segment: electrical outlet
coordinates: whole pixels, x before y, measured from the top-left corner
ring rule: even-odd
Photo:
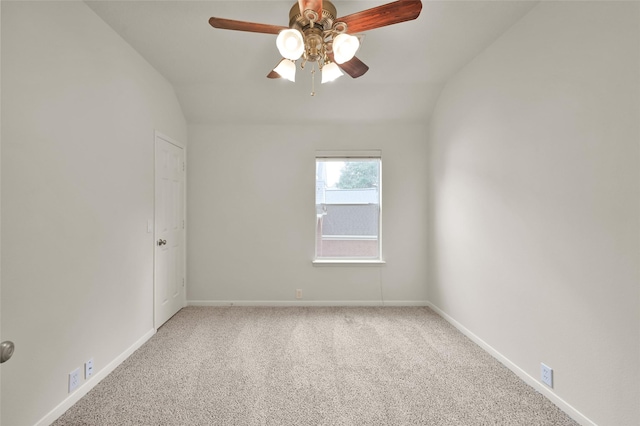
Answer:
[[[93,359],[89,359],[85,364],[85,379],[87,379],[93,375]]]
[[[550,387],[553,388],[553,369],[543,363],[541,363],[541,381]]]
[[[73,392],[79,385],[80,383],[80,367],[69,373],[69,381],[68,385],[69,393]]]
[[[302,289],[296,289],[296,293],[295,295],[296,299],[302,299]]]

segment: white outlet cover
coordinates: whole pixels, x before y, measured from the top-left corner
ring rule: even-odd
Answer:
[[[85,379],[87,379],[93,375],[93,359],[89,359],[85,364]]]
[[[541,381],[551,388],[553,388],[553,369],[543,363],[541,363]]]
[[[69,373],[69,393],[73,392],[78,386],[79,386],[81,377],[80,376],[80,367]]]

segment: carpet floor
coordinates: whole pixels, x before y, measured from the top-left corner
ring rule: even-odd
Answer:
[[[79,425],[434,425],[578,425],[556,406],[427,307],[361,307],[189,307],[180,311],[147,342],[56,421],[54,426]]]

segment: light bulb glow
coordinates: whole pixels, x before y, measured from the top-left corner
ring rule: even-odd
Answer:
[[[288,59],[283,59],[276,67],[274,70],[277,73],[283,78],[293,82],[295,82],[296,66],[294,62]]]
[[[300,45],[299,40],[296,39],[296,37],[286,37],[285,40],[285,46],[287,50],[294,51],[298,49]]]
[[[332,63],[327,63],[323,66],[322,71],[322,84],[333,81],[344,74],[342,72],[336,63],[330,62]]]
[[[296,60],[300,58],[304,51],[304,39],[302,33],[296,29],[287,29],[280,32],[276,40],[277,47],[280,53],[285,59]]]
[[[357,51],[360,45],[359,39],[357,37],[344,33],[343,33],[336,36],[333,41],[333,48],[334,58],[336,63],[341,64],[346,62],[352,59]]]

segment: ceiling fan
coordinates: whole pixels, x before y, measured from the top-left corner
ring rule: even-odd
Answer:
[[[399,0],[338,18],[336,7],[329,0],[299,0],[291,9],[289,15],[289,27],[241,21],[212,17],[209,20],[210,25],[215,28],[277,35],[276,45],[283,58],[267,76],[269,78],[283,78],[295,82],[296,61],[301,59],[301,70],[308,63],[317,63],[322,73],[322,83],[334,80],[345,73],[356,79],[367,72],[369,67],[355,56],[360,44],[360,39],[352,34],[370,30],[415,19],[419,16],[423,4],[418,0]],[[313,76],[315,69],[311,70]]]

